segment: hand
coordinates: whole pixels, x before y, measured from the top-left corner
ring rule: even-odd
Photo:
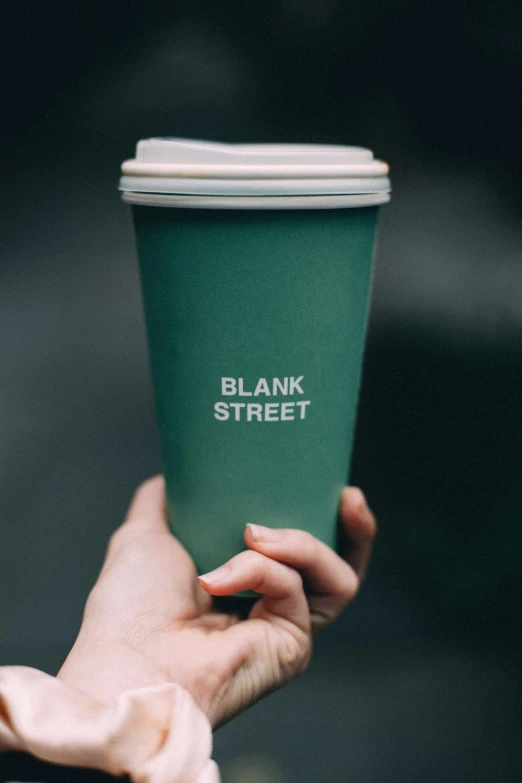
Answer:
[[[248,548],[216,571],[199,578],[191,558],[167,526],[164,482],[160,476],[143,483],[136,494],[125,522],[112,536],[102,571],[87,601],[79,636],[57,677],[106,701],[127,690],[174,681],[188,690],[215,727],[224,722],[269,691],[278,687],[305,670],[311,655],[312,633],[334,620],[355,596],[368,561],[376,526],[360,489],[348,488],[343,492],[340,514],[346,542],[346,561],[309,534],[298,530],[269,529],[253,525],[246,527],[245,542]],[[250,589],[262,594],[245,621],[237,615],[213,611],[213,596],[223,596]]]

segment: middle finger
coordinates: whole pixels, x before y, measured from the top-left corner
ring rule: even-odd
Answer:
[[[311,614],[316,616],[315,627],[323,626],[337,617],[354,597],[359,585],[359,580],[353,568],[348,564],[328,546],[307,532],[294,529],[267,528],[262,526],[249,524],[245,532],[245,541],[248,547],[300,571],[306,584]]]

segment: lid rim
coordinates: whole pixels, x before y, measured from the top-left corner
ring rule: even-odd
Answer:
[[[283,164],[244,164],[167,163],[145,162],[132,159],[124,161],[121,167],[122,173],[127,176],[157,177],[214,178],[219,179],[238,178],[242,179],[321,178],[372,177],[389,175],[389,165],[377,159],[370,163],[302,164],[287,163]]]
[[[390,201],[390,193],[383,193],[335,195],[281,196],[218,196],[161,194],[122,192],[122,200],[126,203],[134,205],[170,208],[233,209],[260,210],[292,210],[361,208],[382,205]]]
[[[163,193],[176,195],[191,194],[217,196],[236,195],[234,196],[321,195],[334,194],[339,195],[388,192],[392,189],[389,179],[384,177],[366,178],[337,178],[321,179],[317,178],[287,179],[233,179],[160,178],[123,176],[120,180],[119,189],[129,192]]]

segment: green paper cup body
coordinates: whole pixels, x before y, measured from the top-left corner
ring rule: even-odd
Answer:
[[[348,477],[349,459],[352,447],[370,287],[377,207],[326,211],[217,211],[133,206],[150,354],[170,518],[173,530],[205,573],[244,549],[243,535],[246,523],[302,528],[334,547],[339,497]]]
[[[201,573],[214,569],[244,549],[245,524],[304,529],[335,549],[340,495],[348,480],[369,303],[378,206],[341,209],[299,209],[181,208],[140,204],[133,205],[149,349],[170,523],[174,533],[188,550]]]

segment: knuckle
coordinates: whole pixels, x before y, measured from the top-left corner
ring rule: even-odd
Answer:
[[[301,569],[306,569],[318,561],[321,555],[320,549],[321,545],[319,541],[309,532],[301,531],[292,531],[292,537],[288,540],[287,545],[289,556],[289,561],[293,567]]]
[[[311,659],[311,645],[310,638],[301,633],[299,637],[292,635],[287,635],[285,641],[280,650],[279,656],[281,665],[289,678],[295,677],[306,671]]]
[[[126,534],[126,531],[124,527],[119,527],[112,533],[109,539],[107,549],[107,553],[109,557],[115,555],[124,543]]]
[[[286,532],[284,544],[284,551],[290,558],[292,563],[297,563],[299,567],[305,567],[316,560],[318,553],[319,542],[311,533],[304,531],[295,529],[291,529]]]
[[[266,557],[256,552],[248,550],[234,557],[229,563],[233,568],[242,572],[248,572],[250,576],[252,584],[250,589],[261,592],[267,576],[267,567],[270,563]]]
[[[288,568],[287,579],[288,584],[289,588],[292,592],[297,592],[303,590],[303,577],[299,572],[294,569]]]
[[[247,550],[237,555],[230,560],[229,563],[233,567],[238,567],[242,570],[247,570],[261,579],[265,576],[267,562],[267,558],[259,553],[249,550]]]
[[[136,518],[138,519],[128,520],[113,532],[109,539],[107,549],[107,556],[110,558],[120,554],[123,549],[130,543],[137,538],[149,532],[150,528],[149,520],[145,518]]]
[[[136,523],[126,523],[120,527],[110,536],[106,553],[106,559],[110,560],[118,558],[127,547],[140,533],[144,532],[143,528]]]

